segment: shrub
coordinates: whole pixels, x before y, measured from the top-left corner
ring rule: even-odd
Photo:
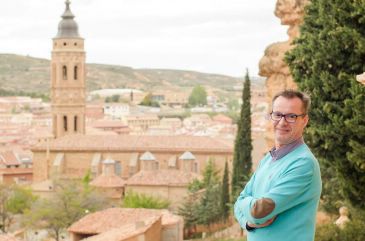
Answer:
[[[364,241],[365,239],[365,221],[363,220],[355,220],[346,224],[344,228],[342,229],[338,228],[337,226],[333,224],[329,224],[318,226],[316,232],[315,241]]]
[[[132,192],[128,192],[124,198],[122,206],[126,208],[140,208],[161,209],[169,208],[170,202],[167,200],[143,194],[140,194]]]

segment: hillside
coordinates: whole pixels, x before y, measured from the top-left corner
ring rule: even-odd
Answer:
[[[243,80],[238,78],[222,75],[203,73],[191,71],[159,69],[134,69],[130,67],[112,65],[94,64],[87,64],[87,91],[105,88],[135,88],[143,90],[155,90],[160,89],[179,90],[190,89],[197,84],[201,84],[212,90],[224,91],[231,90],[233,86],[239,84]],[[48,93],[49,89],[50,75],[50,61],[46,59],[35,58],[27,56],[23,56],[10,54],[0,54],[0,89],[4,89],[10,91],[20,91],[40,93]],[[253,84],[263,85],[263,79],[254,79]]]

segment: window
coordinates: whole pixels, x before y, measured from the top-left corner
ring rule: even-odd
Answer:
[[[63,122],[64,126],[64,131],[67,132],[67,116],[63,116],[63,118],[64,124]]]
[[[76,65],[74,68],[74,80],[77,80],[78,76],[78,68]]]
[[[198,163],[196,162],[194,162],[193,167],[193,172],[198,173]]]
[[[77,132],[77,116],[75,116],[74,119],[74,131]]]
[[[63,80],[67,80],[67,67],[65,66],[63,66],[62,71],[63,76]]]
[[[115,174],[119,176],[121,176],[122,172],[122,166],[120,161],[115,161]]]
[[[154,166],[153,170],[159,170],[159,163],[157,160],[154,164]]]

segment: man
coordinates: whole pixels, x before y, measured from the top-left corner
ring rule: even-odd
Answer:
[[[234,211],[235,216],[241,226],[247,230],[248,241],[314,241],[316,214],[321,191],[321,182],[320,171],[318,162],[304,142],[302,135],[309,119],[308,114],[310,103],[309,97],[300,92],[292,90],[286,90],[279,93],[273,98],[270,116],[274,128],[275,146],[261,161],[255,172],[236,201]]]

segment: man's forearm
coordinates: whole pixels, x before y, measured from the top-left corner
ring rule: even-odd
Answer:
[[[261,228],[266,227],[270,225],[275,221],[276,217],[276,216],[266,221],[265,223],[257,225],[249,222],[247,222],[247,225],[252,228]]]

